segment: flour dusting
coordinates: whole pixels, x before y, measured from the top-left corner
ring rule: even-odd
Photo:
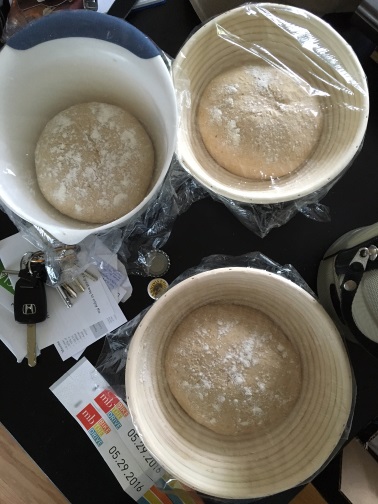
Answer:
[[[289,341],[276,324],[261,312],[245,306],[228,304],[215,303],[196,309],[182,321],[176,329],[173,336],[166,355],[165,366],[168,382],[172,392],[182,407],[197,421],[219,433],[233,434],[252,431],[270,426],[289,413],[299,394],[301,370],[299,357]],[[289,355],[290,363],[286,362]]]
[[[208,85],[201,97],[197,113],[197,121],[201,137],[209,153],[219,165],[234,174],[253,179],[275,178],[290,173],[303,165],[318,143],[323,127],[323,116],[319,97],[311,95],[284,71],[267,64],[235,66],[215,77]]]
[[[75,105],[59,113],[47,124],[38,141],[35,153],[36,170],[38,183],[43,194],[50,203],[63,213],[81,221],[99,223],[108,222],[122,216],[137,206],[145,195],[152,178],[154,166],[154,147],[145,129],[137,119],[126,111],[117,106],[101,103],[93,102]]]

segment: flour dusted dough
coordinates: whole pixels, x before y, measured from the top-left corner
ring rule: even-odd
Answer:
[[[289,340],[276,324],[262,312],[245,306],[219,303],[205,305],[191,312],[175,329],[168,346],[165,361],[165,370],[168,383],[172,393],[182,408],[197,422],[220,434],[231,435],[242,433],[260,433],[278,424],[291,410],[299,395],[301,384],[301,371],[300,358]]]
[[[45,127],[38,141],[35,152],[35,161],[38,184],[45,198],[62,213],[78,220],[90,223],[105,223],[113,221],[134,209],[144,198],[151,182],[154,166],[154,151],[152,143],[145,129],[137,119],[125,110],[110,104],[92,102],[75,105],[61,112],[50,120]]]
[[[317,144],[322,130],[323,117],[317,96],[310,96],[307,90],[298,82],[284,72],[269,65],[258,64],[241,66],[230,69],[214,78],[207,86],[201,98],[197,112],[197,120],[200,134],[209,153],[218,164],[235,175],[257,180],[283,176],[301,167]]]

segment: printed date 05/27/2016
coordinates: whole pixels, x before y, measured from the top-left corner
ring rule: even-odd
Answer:
[[[120,471],[124,474],[125,478],[129,483],[130,486],[135,488],[136,491],[139,492],[143,489],[144,485],[139,481],[137,477],[134,476],[134,472],[129,469],[129,465],[124,458],[120,457],[120,452],[116,446],[112,446],[109,450],[109,452],[114,460]]]

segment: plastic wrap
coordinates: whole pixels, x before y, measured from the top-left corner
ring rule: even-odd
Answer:
[[[210,197],[219,202],[223,203],[245,227],[259,236],[264,237],[274,228],[279,227],[284,224],[299,211],[305,216],[314,220],[324,222],[329,220],[329,208],[318,201],[324,194],[320,191],[299,201],[272,205],[255,205],[245,204],[217,195],[209,191],[186,171],[174,156],[167,178],[157,196],[142,215],[130,221],[122,230],[123,240],[118,253],[120,257],[127,266],[128,274],[146,275],[147,265],[147,258],[150,251],[162,248],[169,238],[176,218],[187,210],[195,202],[206,197]]]
[[[133,377],[133,387],[135,382],[139,386],[143,388],[144,377],[148,370],[145,366],[148,366],[142,357],[135,357],[139,350],[142,354],[149,345],[147,341],[153,342],[154,337],[158,338],[155,344],[160,346],[160,330],[159,323],[155,326],[156,319],[146,317],[152,308],[156,311],[162,302],[158,300],[151,307],[146,309],[133,319],[116,331],[106,337],[103,349],[96,365],[97,370],[99,371],[115,390],[120,397],[129,397],[128,391],[125,388],[125,367]],[[289,283],[299,287],[301,292],[305,293],[321,311],[321,315],[317,314],[317,320],[320,325],[325,312],[315,300],[314,295],[295,269],[290,265],[281,266],[260,253],[254,252],[236,257],[219,255],[215,255],[204,258],[199,265],[186,271],[181,275],[172,283],[168,292],[162,299],[164,304],[167,296],[171,290],[181,286],[186,282],[191,282],[194,278],[198,278],[204,274],[211,273],[215,270],[223,271],[241,268],[247,268],[253,270],[260,270],[264,273],[282,278],[286,281],[290,279]],[[338,383],[336,386],[337,391],[336,404],[341,408],[339,413],[344,419],[345,424],[342,425],[342,430],[337,430],[341,427],[336,427],[336,435],[337,441],[325,458],[316,466],[316,460],[314,463],[314,470],[312,474],[304,480],[294,482],[295,478],[287,489],[294,486],[301,485],[311,480],[319,473],[338,451],[348,438],[353,415],[355,396],[355,385],[346,352],[341,339],[336,331],[334,334],[336,346],[333,350],[338,353],[334,355],[336,360],[332,365],[339,370],[345,366],[346,375],[344,377],[346,383]],[[190,433],[185,435],[186,426],[182,414],[181,409],[177,412],[170,396],[164,399],[166,392],[168,395],[167,385],[161,384],[163,394],[159,399],[164,403],[164,408],[167,408],[165,419],[161,427],[176,448],[179,460],[181,457],[181,447],[170,437],[172,433],[170,408],[172,408],[172,417],[179,418],[179,422],[183,422],[179,430],[182,430],[186,445],[191,443],[191,436],[204,435],[199,431],[205,429],[200,427],[198,432]],[[150,439],[145,439],[146,428],[146,424],[140,425],[139,409],[135,417],[135,405],[129,403],[134,422],[139,434],[152,454],[164,468],[164,462],[159,457],[149,443]],[[207,467],[204,461],[202,466],[200,461],[215,438],[211,431],[208,431],[208,438],[203,446],[202,454],[197,453],[193,454],[193,460],[199,462],[200,472],[203,471],[205,479],[213,472]],[[137,329],[140,333],[142,325],[149,339],[143,341],[139,339],[134,345],[133,352],[133,365],[129,369],[130,364],[128,350],[134,334]],[[159,408],[156,402],[154,386],[147,384],[149,408],[156,414],[157,423],[161,421]],[[236,502],[237,498],[246,498],[245,496],[241,497],[239,493],[232,494],[225,498],[214,497],[215,493],[210,495],[200,491],[201,498],[206,501]],[[286,446],[280,448],[279,454],[274,455],[279,457],[283,465],[289,456],[291,448]],[[319,414],[319,418],[315,420],[314,429],[319,428],[323,421],[323,414]],[[272,489],[270,495],[284,490],[284,488],[280,488],[272,483]],[[168,319],[172,316],[169,310],[162,309],[162,317]],[[268,452],[272,449],[276,441],[275,437],[271,437],[269,440]],[[151,356],[151,369],[155,369],[155,349]],[[162,342],[162,348],[158,351],[165,353],[167,347]],[[341,392],[342,390],[349,399],[344,402]],[[300,454],[308,464],[305,450]],[[303,449],[313,450],[313,445],[310,449],[311,441],[308,440],[309,446]],[[226,283],[224,287],[226,291],[231,285]],[[258,497],[248,498],[249,501],[254,501]],[[174,482],[177,478],[171,477],[169,481]],[[181,313],[180,306],[177,306],[177,312]],[[232,445],[232,436],[227,438]],[[161,486],[160,491],[166,492],[165,488]],[[258,448],[255,455],[262,458],[262,454],[257,455]],[[198,290],[197,294],[201,297],[202,293]],[[327,332],[327,338],[331,338],[329,332]],[[326,372],[334,373],[329,368]],[[275,432],[279,437],[279,429]],[[303,412],[305,419],[307,413]],[[340,358],[340,363],[335,362]],[[188,486],[188,481],[183,482]],[[340,375],[336,380],[336,382],[340,379]],[[345,404],[349,407],[344,409]],[[324,412],[325,417],[329,414]],[[264,496],[269,494],[263,494],[260,497]],[[327,316],[327,320],[332,324]],[[307,425],[307,420],[303,420]],[[300,464],[305,464],[304,460]],[[337,402],[341,399],[341,403]],[[319,421],[319,425],[315,425]],[[247,451],[252,447],[248,447]],[[288,454],[285,450],[289,450]],[[219,478],[218,474],[215,478]],[[231,451],[231,444],[229,448]]]
[[[60,285],[66,283],[70,283],[86,270],[92,267],[100,271],[103,266],[99,258],[104,248],[113,253],[117,254],[122,244],[123,237],[121,228],[113,228],[97,235],[90,235],[78,244],[74,245],[68,245],[61,242],[55,238],[41,227],[33,225],[16,215],[0,203],[0,210],[7,214],[20,233],[33,247],[43,252],[47,277],[46,283],[51,286]]]
[[[280,227],[285,224],[299,212],[304,216],[312,220],[320,222],[329,222],[331,219],[331,213],[329,207],[319,202],[327,193],[330,187],[327,187],[301,199],[291,202],[287,202],[262,205],[264,204],[256,205],[247,203],[243,203],[218,195],[212,194],[213,198],[223,203],[231,212],[246,228],[255,233],[259,237],[264,238],[272,229]]]
[[[346,171],[361,148],[367,124],[369,101],[366,79],[362,68],[352,49],[326,22],[306,11],[285,5],[248,3],[212,19],[201,26],[185,43],[174,61],[172,70],[180,116],[177,153],[180,162],[215,198],[221,200],[241,222],[260,236],[264,236],[273,228],[283,224],[299,211],[308,217],[318,220],[328,220],[328,209],[319,203],[333,185]],[[312,139],[304,152],[307,134]],[[298,155],[297,165],[288,165]],[[243,73],[229,75],[236,70]]]
[[[146,257],[151,250],[162,248],[170,236],[176,218],[183,213],[196,201],[208,196],[208,192],[187,172],[183,169],[174,156],[167,176],[159,192],[143,214],[129,222],[122,230],[124,239],[118,254],[127,266],[128,272],[143,275],[146,268]]]

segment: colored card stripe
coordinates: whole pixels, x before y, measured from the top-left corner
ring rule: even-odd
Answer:
[[[169,495],[169,496],[165,493],[158,489],[156,485],[155,485],[150,488],[151,493],[155,494],[156,497],[164,504],[172,504],[172,502],[175,504],[182,504],[181,500],[178,502],[173,499],[174,496]]]
[[[142,504],[142,498],[145,502],[143,504],[147,503],[148,504],[162,504],[162,501],[149,489],[139,501],[138,499],[138,504]],[[168,500],[169,504],[172,504],[172,502]]]

